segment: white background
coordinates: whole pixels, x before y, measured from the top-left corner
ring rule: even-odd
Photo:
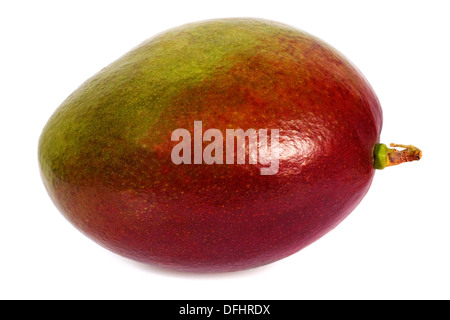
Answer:
[[[449,130],[450,56],[450,7],[446,1],[199,1],[2,1],[0,5],[0,151],[0,299],[450,299],[450,290]],[[194,21],[222,17],[259,17],[286,23],[320,37],[346,55],[363,73],[376,91],[384,110],[382,141],[418,145],[424,153],[422,161],[378,171],[370,191],[354,212],[334,230],[306,249],[286,259],[258,269],[218,275],[200,275],[171,272],[141,265],[110,253],[82,235],[66,221],[53,205],[42,184],[37,163],[37,144],[40,133],[49,117],[64,99],[90,76],[144,40],[171,27]]]

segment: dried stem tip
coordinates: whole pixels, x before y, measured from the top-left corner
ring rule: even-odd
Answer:
[[[421,159],[422,155],[422,151],[416,147],[412,145],[406,145],[390,143],[390,147],[396,147],[403,148],[403,150],[392,149],[387,147],[385,144],[376,144],[374,148],[374,169],[384,169],[385,167],[397,165],[405,162],[416,161]]]

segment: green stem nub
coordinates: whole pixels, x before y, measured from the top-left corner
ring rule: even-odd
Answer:
[[[374,159],[374,169],[384,169],[385,167],[397,165],[405,162],[416,161],[421,159],[422,155],[422,151],[416,147],[412,145],[404,145],[391,143],[390,146],[403,148],[403,150],[392,149],[387,147],[385,144],[376,144],[373,151]]]

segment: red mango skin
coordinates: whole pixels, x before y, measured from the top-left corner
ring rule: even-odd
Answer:
[[[227,272],[259,267],[296,253],[334,228],[357,206],[368,190],[374,175],[373,148],[379,140],[382,124],[382,113],[377,97],[361,73],[337,51],[317,38],[288,26],[270,21],[254,19],[222,19],[191,24],[176,28],[148,40],[89,79],[64,102],[49,121],[40,139],[39,156],[43,181],[55,205],[75,227],[104,247],[123,256],[145,263],[181,271],[198,272]],[[203,131],[211,128],[220,129],[224,137],[226,129],[279,129],[279,171],[273,175],[260,175],[261,164],[223,164],[173,164],[171,150],[178,142],[171,141],[171,133],[180,127],[189,130],[193,139],[194,121],[203,121]]]

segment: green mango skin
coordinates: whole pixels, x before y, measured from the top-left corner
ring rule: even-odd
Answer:
[[[39,144],[39,160],[43,181],[55,205],[74,226],[101,245],[123,256],[146,263],[182,271],[205,272],[226,272],[258,267],[289,256],[315,241],[332,229],[352,211],[368,191],[374,174],[372,149],[379,140],[382,124],[382,111],[374,92],[360,72],[337,51],[317,38],[284,24],[258,19],[242,18],[211,20],[185,25],[160,34],[143,43],[90,78],[63,102],[44,128]],[[171,150],[178,142],[171,141],[172,131],[183,127],[193,133],[194,121],[203,121],[203,130],[217,128],[225,135],[225,129],[279,129],[279,171],[273,175],[260,175],[260,164],[185,164],[176,165],[171,160]]]

